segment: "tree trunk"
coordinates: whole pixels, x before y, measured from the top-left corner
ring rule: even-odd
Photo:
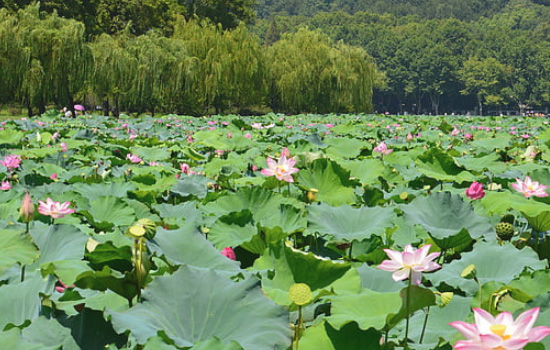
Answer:
[[[483,106],[481,98],[482,97],[478,95],[477,97],[478,101],[478,106],[479,110],[478,111],[480,116],[483,116]]]
[[[28,118],[29,116],[29,118],[33,116],[32,106],[29,104],[27,104]]]
[[[110,114],[110,108],[109,101],[108,97],[105,97],[102,104],[103,115],[108,117]]]
[[[70,94],[68,94],[67,98],[69,105],[69,107],[68,107],[72,114],[73,118],[76,118],[76,112],[74,106],[75,105],[74,102],[73,96]]]
[[[114,101],[115,106],[114,107],[113,113],[113,117],[118,118],[119,118],[120,113],[119,112],[119,101],[118,96],[115,96]]]

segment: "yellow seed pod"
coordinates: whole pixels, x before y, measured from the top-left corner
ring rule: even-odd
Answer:
[[[307,192],[307,198],[309,202],[314,202],[316,199],[318,191],[319,193],[318,189],[312,188]]]
[[[407,193],[409,192],[402,192],[399,196],[399,197],[401,200],[405,200],[407,199],[409,194]]]
[[[303,283],[296,283],[290,287],[289,292],[289,296],[290,300],[296,304],[296,305],[301,306],[308,304],[312,299],[312,293],[310,288],[307,284]]]
[[[475,274],[475,270],[476,268],[474,264],[469,264],[461,273],[461,277],[463,278],[470,279],[474,278]]]
[[[139,237],[143,236],[146,232],[145,228],[141,225],[137,224],[129,228],[128,232],[133,236],[135,237]]]

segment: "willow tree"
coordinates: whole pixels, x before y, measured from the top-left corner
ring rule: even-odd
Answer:
[[[129,51],[124,44],[129,38],[123,34],[117,37],[103,34],[91,45],[94,59],[93,72],[90,81],[91,89],[94,95],[102,101],[103,113],[108,116],[112,106],[114,107],[113,114],[116,118],[119,115],[121,99],[125,100],[128,94],[135,84],[137,68],[137,58],[131,55]]]
[[[135,83],[129,95],[129,101],[133,107],[140,113],[148,111],[154,114],[156,109],[167,110],[173,97],[174,86],[179,80],[174,78],[178,76],[179,62],[178,55],[182,54],[183,50],[180,46],[179,50],[173,39],[160,36],[153,32],[140,36],[129,42],[128,46],[130,54],[137,58],[137,67]]]
[[[27,69],[30,63],[30,53],[28,49],[24,47],[21,37],[17,36],[17,20],[15,16],[10,14],[4,9],[0,9],[0,82],[0,103],[7,103],[15,101],[19,96],[18,94],[21,90]]]
[[[303,28],[293,34],[288,34],[270,48],[268,54],[271,63],[270,70],[270,104],[274,110],[293,113],[308,112],[320,113],[337,112],[370,112],[372,108],[372,91],[374,80],[374,66],[368,54],[360,48],[354,48],[342,43],[335,44],[329,37],[316,31],[311,31]]]
[[[75,96],[83,91],[84,87],[91,65],[92,56],[84,37],[84,25],[76,21],[58,17],[55,13],[44,17],[39,16],[38,5],[33,5],[17,12],[16,38],[30,54],[23,84],[28,87],[22,90],[22,100],[33,102],[41,114],[44,110],[47,103],[55,103],[59,105],[67,105],[72,109],[74,105]]]

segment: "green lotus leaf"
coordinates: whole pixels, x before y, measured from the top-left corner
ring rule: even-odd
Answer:
[[[217,248],[221,250],[226,247],[235,247],[241,245],[242,243],[250,241],[257,232],[257,230],[250,210],[244,210],[242,211],[229,213],[218,218],[218,219],[210,229],[209,234],[211,240]]]
[[[178,205],[173,205],[165,203],[152,205],[153,207],[159,214],[162,219],[166,222],[170,224],[180,224],[184,222],[200,222],[202,219],[202,212],[197,209],[197,203],[193,201],[189,201]]]
[[[235,341],[245,349],[257,350],[286,349],[290,343],[290,334],[288,326],[288,316],[281,307],[276,306],[263,295],[257,280],[251,277],[239,282],[234,282],[212,270],[197,269],[182,265],[172,276],[157,277],[143,293],[143,302],[124,312],[108,312],[116,331],[122,333],[129,330],[132,336],[141,344],[145,344],[149,338],[156,336],[161,330],[180,347],[187,347],[214,337],[225,343]]]
[[[161,147],[133,147],[130,152],[137,155],[141,158],[146,161],[161,161],[170,159],[171,155],[171,152],[165,148]]]
[[[358,291],[360,287],[360,280],[356,270],[351,268],[348,263],[336,262],[329,260],[320,258],[311,253],[306,253],[287,247],[281,242],[268,248],[264,254],[254,262],[253,270],[257,270],[264,271],[264,276],[262,280],[262,287],[269,297],[274,300],[277,304],[290,306],[292,302],[289,297],[288,292],[291,286],[297,283],[304,283],[308,285],[312,291],[315,299],[324,291],[328,291],[332,289],[336,292],[343,291]],[[274,276],[270,276],[267,270],[274,270]]]
[[[25,136],[25,132],[19,131],[14,130],[10,128],[6,128],[8,129],[2,130],[0,132],[0,144],[16,145],[19,144],[20,140]]]
[[[93,224],[98,228],[110,229],[113,225],[118,226],[127,226],[133,224],[137,219],[135,215],[135,211],[125,202],[121,199],[113,196],[103,196],[90,202],[90,207],[89,212],[92,216]]]
[[[300,349],[307,350],[338,350],[342,349],[351,350],[364,350],[362,349],[376,350],[380,349],[380,343],[381,333],[371,328],[366,331],[359,329],[357,323],[353,322],[346,324],[339,330],[334,329],[328,322],[322,321],[321,323],[308,327],[302,335],[299,344]]]
[[[224,343],[217,338],[215,337],[205,341],[202,341],[194,345],[190,350],[241,350],[243,349],[236,341],[232,341],[227,344]]]
[[[0,344],[7,349],[30,350],[58,350],[59,346],[44,347],[42,344],[30,343],[23,339],[18,328],[12,328],[6,331],[0,332]]]
[[[388,321],[388,325],[390,328],[407,318],[407,316],[414,314],[415,312],[424,308],[432,306],[436,304],[435,294],[431,290],[415,285],[410,285],[401,290],[400,294],[402,301],[402,306],[399,312],[391,317]],[[411,301],[407,309],[407,300]]]
[[[80,348],[72,337],[70,329],[63,327],[56,319],[47,319],[42,316],[32,322],[30,326],[23,329],[21,333],[22,338],[29,343],[34,344],[38,344],[46,348],[52,347],[56,349],[60,348],[64,350],[79,350]],[[20,348],[12,348],[16,350]]]
[[[397,217],[394,211],[390,208],[375,207],[371,208],[367,207],[355,208],[348,205],[342,205],[338,207],[333,207],[322,202],[320,205],[314,205],[309,208],[308,223],[309,221],[308,231],[313,232],[318,232],[322,235],[328,235],[334,240],[339,242],[344,241],[350,242],[355,240],[358,241],[369,238],[373,235],[383,236],[387,228],[393,227],[393,224]]]
[[[154,239],[149,245],[158,256],[164,255],[171,261],[179,265],[189,265],[197,267],[209,268],[217,270],[230,271],[238,271],[239,267],[237,263],[224,256],[205,238],[204,234],[200,233],[193,224],[188,224],[177,230],[170,230],[158,229]]]
[[[316,197],[318,201],[323,201],[333,206],[338,206],[344,204],[353,204],[356,200],[356,196],[354,192],[354,184],[349,180],[350,176],[349,171],[344,170],[339,164],[328,159],[317,159],[312,162],[307,169],[300,170],[297,175],[300,186],[308,190],[317,189]]]
[[[476,149],[489,153],[493,153],[497,149],[504,149],[509,146],[511,140],[511,136],[506,133],[499,133],[499,137],[493,138],[489,138],[477,139],[469,144],[471,148]]]
[[[6,325],[12,324],[16,326],[20,326],[27,320],[33,321],[40,316],[40,311],[42,307],[39,293],[43,293],[47,295],[52,293],[54,288],[54,280],[43,279],[38,271],[31,271],[27,268],[26,278],[24,282],[12,283],[0,287],[0,329],[4,329]]]
[[[280,211],[280,205],[287,204],[300,208],[304,205],[293,198],[282,197],[282,195],[269,190],[264,189],[260,187],[247,188],[238,189],[237,192],[222,196],[213,202],[208,203],[201,208],[207,214],[218,216],[225,215],[232,212],[236,212],[244,210],[250,210],[255,220],[260,221],[265,218],[269,218],[272,214]]]
[[[455,247],[461,244],[465,241],[461,236],[465,235],[464,229],[472,238],[476,239],[483,236],[487,238],[494,238],[495,234],[494,228],[487,217],[482,217],[476,214],[471,204],[464,201],[460,195],[447,192],[441,193],[434,193],[426,197],[416,198],[412,204],[400,206],[405,214],[405,218],[409,223],[421,225],[425,229],[441,248],[445,249]]]
[[[197,196],[199,198],[204,198],[208,192],[207,184],[215,182],[203,176],[191,175],[184,175],[179,179],[177,183],[173,185],[170,189],[171,192],[178,194],[185,197],[191,195]]]
[[[32,242],[31,238],[27,235],[25,235],[23,230],[5,229],[7,230],[0,230],[0,275],[3,274],[6,269],[17,263],[22,265],[29,264],[36,260],[39,256],[39,252]]]
[[[545,269],[546,262],[540,260],[535,252],[529,248],[519,250],[511,244],[506,244],[502,246],[493,243],[481,241],[475,244],[473,251],[462,254],[461,260],[454,260],[449,264],[444,265],[442,269],[425,276],[429,276],[429,280],[435,285],[443,282],[449,285],[463,290],[471,295],[475,293],[477,289],[477,285],[475,281],[466,279],[461,277],[461,272],[468,266],[472,264],[476,266],[476,277],[479,281],[482,284],[492,281],[506,284],[510,282],[527,268],[532,270]]]
[[[97,311],[85,308],[75,316],[67,317],[60,316],[59,322],[70,330],[73,337],[81,350],[89,350],[104,349],[108,345],[112,343],[113,349],[122,349],[128,342],[128,337],[124,335],[120,335],[115,332],[111,323],[105,320],[102,311]]]
[[[340,159],[344,158],[351,159],[357,157],[361,152],[362,148],[367,148],[368,144],[364,141],[353,138],[343,137],[337,138],[325,138],[324,143],[329,146],[325,151],[327,155],[331,158]]]
[[[95,201],[101,197],[107,196],[120,197],[124,198],[127,197],[127,193],[136,189],[136,185],[129,182],[115,182],[111,183],[85,184],[82,183],[72,185],[73,190],[79,193],[91,201]]]
[[[499,155],[495,153],[490,154],[485,156],[479,157],[454,157],[455,161],[461,166],[468,170],[480,172],[487,170],[495,174],[499,174],[505,172],[508,168],[506,164],[501,161]]]
[[[533,229],[540,232],[544,232],[550,230],[550,211],[545,211],[540,213],[536,216],[529,216],[524,213],[522,213],[525,217],[530,225]]]
[[[529,275],[523,275],[519,278],[509,283],[508,286],[512,288],[520,290],[522,293],[526,293],[529,300],[534,298],[537,296],[545,294],[550,292],[550,270],[540,270],[536,271]]]
[[[511,209],[524,213],[527,216],[535,217],[548,210],[548,205],[526,198],[519,193],[505,192],[499,192],[487,191],[485,197],[481,199],[481,203],[487,212],[502,215],[506,214]]]
[[[442,181],[454,181],[458,182],[471,181],[475,181],[476,177],[456,164],[453,158],[446,152],[438,148],[431,148],[419,156],[415,162],[419,171],[429,177]]]
[[[378,159],[365,159],[363,160],[341,161],[342,166],[347,169],[351,172],[351,176],[360,180],[362,184],[368,185],[372,185],[378,182],[378,177],[383,176],[387,169],[382,160]]]
[[[365,264],[357,268],[357,270],[361,278],[361,283],[362,287],[376,292],[396,292],[401,290],[406,286],[405,282],[401,281],[394,281],[392,278],[392,273],[375,268]]]
[[[360,293],[353,294],[347,293],[330,297],[332,303],[331,314],[327,319],[331,326],[338,330],[352,322],[357,322],[360,329],[366,330],[372,327],[378,330],[383,330],[386,326],[388,321],[401,310],[402,304],[401,298],[398,292],[389,292],[381,293],[372,291],[364,288]]]
[[[88,237],[77,228],[71,225],[56,224],[52,226],[38,225],[31,229],[30,233],[35,243],[40,250],[40,256],[37,262],[42,265],[48,263],[66,260],[81,260],[84,255],[85,247]]]
[[[466,298],[455,294],[449,304],[443,308],[439,307],[431,307],[429,310],[429,317],[427,317],[427,322],[424,334],[423,343],[432,345],[427,349],[434,349],[442,341],[451,341],[458,336],[458,331],[448,324],[455,321],[464,321],[472,323],[469,317],[472,313],[470,308],[471,298]],[[410,323],[409,338],[419,340],[422,332],[422,326],[426,317],[426,312],[418,312],[411,316]]]

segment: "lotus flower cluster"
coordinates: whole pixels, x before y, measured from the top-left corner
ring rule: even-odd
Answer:
[[[457,329],[465,336],[467,340],[462,340],[455,343],[454,348],[458,350],[518,350],[523,349],[529,342],[537,342],[541,340],[550,333],[550,327],[541,326],[532,328],[539,314],[539,308],[534,308],[520,314],[515,321],[509,312],[503,312],[495,317],[483,309],[475,308],[474,313],[475,324],[471,324],[460,321],[450,323],[450,325]]]
[[[289,155],[289,151],[285,148],[282,153],[277,163],[276,161],[270,157],[267,157],[266,163],[267,161],[268,168],[262,170],[261,173],[266,176],[275,176],[278,180],[282,180],[290,183],[294,182],[292,175],[300,170],[294,167],[297,162],[291,157]]]
[[[473,200],[482,199],[485,195],[482,184],[477,182],[473,182],[468,189],[466,189],[465,193],[467,197]]]
[[[4,160],[0,161],[0,165],[1,164],[9,170],[7,171],[12,171],[20,167],[21,159],[19,155],[9,155],[4,158]]]
[[[46,201],[47,202],[39,201],[39,205],[38,210],[40,214],[44,215],[49,216],[54,219],[61,218],[67,215],[75,212],[75,210],[70,208],[71,202],[66,202],[62,203],[53,201],[49,196]]]
[[[432,246],[428,244],[418,249],[414,249],[410,244],[407,244],[403,252],[387,249],[383,249],[391,260],[384,260],[377,268],[387,271],[393,271],[392,278],[396,281],[405,280],[410,277],[412,284],[420,285],[422,276],[422,272],[429,272],[440,268],[441,266],[433,261],[433,260],[441,254],[438,252],[427,254]]]
[[[544,191],[549,187],[544,185],[543,185],[536,181],[532,181],[530,177],[526,176],[524,181],[522,181],[518,178],[516,179],[516,183],[510,185],[517,191],[520,192],[527,198],[532,196],[539,197],[546,197],[549,195]]]

